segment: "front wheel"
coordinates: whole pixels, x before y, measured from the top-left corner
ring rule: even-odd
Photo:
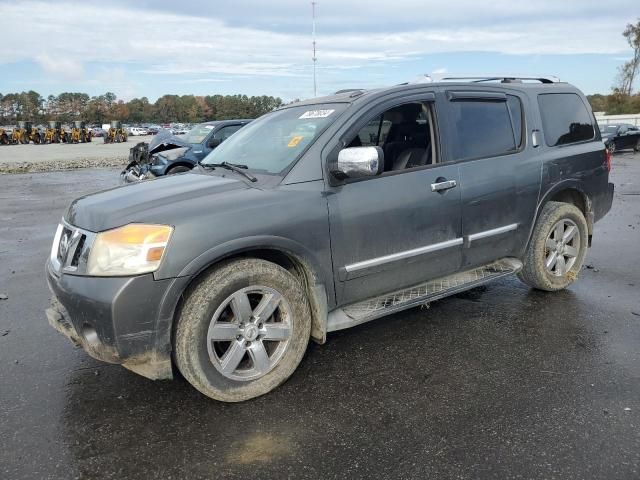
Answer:
[[[191,171],[191,168],[188,167],[183,165],[179,165],[169,169],[166,173],[168,175],[187,172]]]
[[[310,337],[311,315],[308,300],[299,280],[286,270],[273,263],[257,259],[243,259],[223,264],[202,278],[188,294],[179,315],[175,338],[175,361],[181,373],[199,391],[214,399],[229,402],[243,401],[268,393],[289,378],[302,359]]]
[[[557,291],[565,288],[575,280],[582,267],[586,254],[588,239],[588,230],[587,223],[583,214],[575,205],[551,201],[545,205],[538,219],[525,256],[523,268],[518,275],[523,282],[534,288],[547,291]]]
[[[640,138],[639,138],[636,143],[634,147],[634,151],[636,152],[640,152]]]
[[[616,151],[616,146],[615,141],[613,141],[608,145],[608,149],[611,154],[614,154]]]

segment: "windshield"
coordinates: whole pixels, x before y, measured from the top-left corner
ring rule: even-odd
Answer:
[[[184,141],[191,144],[200,144],[206,137],[214,128],[214,125],[201,124],[197,125],[186,134]]]
[[[617,128],[619,127],[615,126],[611,125],[612,126],[605,126],[601,127],[601,133],[610,134],[614,134],[617,132]]]
[[[346,108],[346,104],[319,104],[294,107],[280,110],[267,114],[238,131],[209,154],[201,163],[205,165],[225,162],[245,165],[250,169],[273,174],[281,173],[289,167],[299,156],[339,115]]]

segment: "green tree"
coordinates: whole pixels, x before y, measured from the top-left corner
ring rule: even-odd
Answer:
[[[640,19],[634,24],[628,24],[623,32],[623,35],[633,51],[632,58],[618,68],[617,84],[614,90],[619,92],[624,95],[631,95],[633,90],[635,80],[640,70]]]

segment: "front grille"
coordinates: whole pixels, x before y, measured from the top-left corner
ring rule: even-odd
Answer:
[[[91,232],[86,232],[70,225],[64,223],[59,226],[59,230],[52,250],[51,261],[55,271],[59,272],[63,271],[66,273],[82,273],[78,271],[87,261],[89,244],[88,237]]]

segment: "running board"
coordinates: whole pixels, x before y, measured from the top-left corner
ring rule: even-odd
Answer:
[[[459,272],[414,286],[343,307],[330,312],[328,316],[327,331],[331,332],[347,328],[379,318],[386,315],[424,304],[439,299],[473,288],[498,278],[517,273],[522,267],[522,263],[514,258],[504,258],[493,263],[465,271]]]

